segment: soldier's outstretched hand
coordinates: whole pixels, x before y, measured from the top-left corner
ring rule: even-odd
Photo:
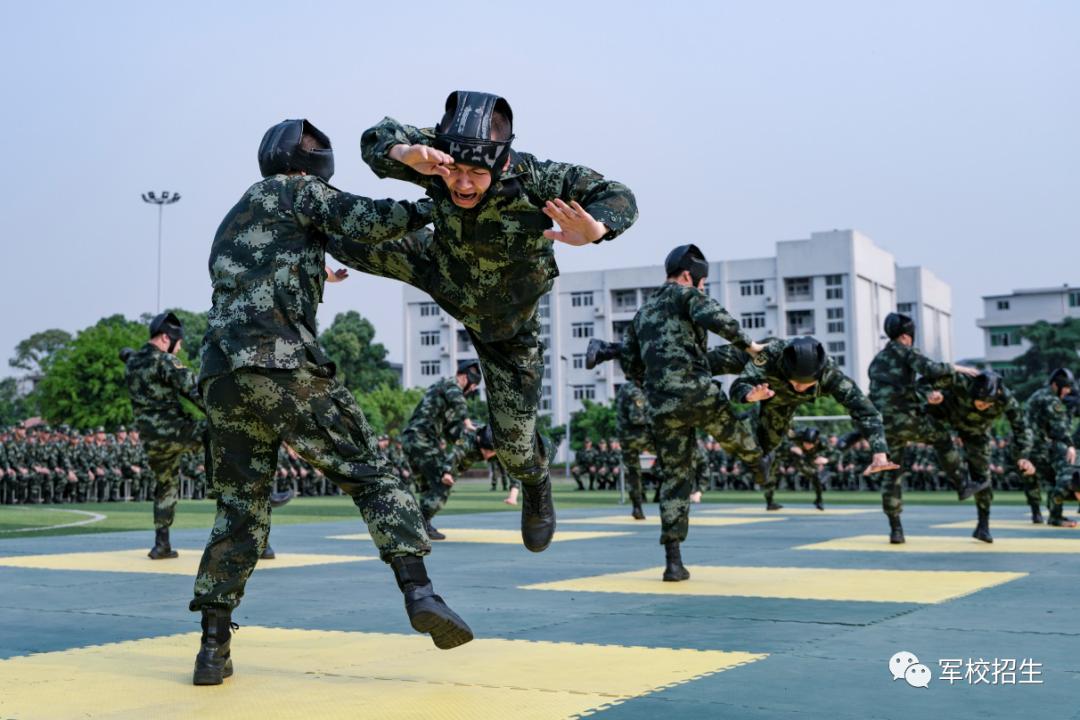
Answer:
[[[340,282],[348,277],[348,270],[345,268],[341,268],[337,270],[332,270],[328,265],[325,268],[327,282],[334,283]]]
[[[545,230],[543,234],[546,238],[566,243],[576,247],[592,243],[602,238],[609,231],[603,223],[596,220],[576,201],[572,201],[569,205],[559,198],[554,200],[546,202],[543,213],[560,225],[561,230],[557,231],[552,229]]]
[[[1072,446],[1067,448],[1066,455],[1066,462],[1070,465],[1075,465],[1077,456],[1076,448]]]
[[[753,357],[755,357],[765,349],[765,346],[760,343],[756,342],[751,342],[751,344],[746,348],[746,352]]]
[[[449,473],[444,473],[441,479],[442,484],[449,487],[454,485],[455,483],[453,476]]]
[[[399,144],[392,147],[389,153],[389,157],[408,166],[420,174],[429,175],[440,175],[447,178],[450,172],[447,166],[455,163],[452,156],[429,146],[421,144],[408,145],[404,144]]]
[[[1018,467],[1025,476],[1030,476],[1035,474],[1035,468],[1032,462],[1026,458],[1020,458],[1017,463]]]
[[[935,390],[930,392],[927,396],[927,400],[928,404],[933,405],[937,405],[943,402],[944,396],[939,390]]]
[[[754,387],[745,397],[745,402],[750,403],[762,401],[771,398],[775,395],[775,392],[770,389],[768,383],[763,383]]]
[[[886,453],[875,453],[872,457],[871,463],[863,472],[864,476],[892,470],[900,469],[899,465],[890,461]]]
[[[980,371],[976,368],[960,365],[953,365],[953,369],[956,373],[970,377],[974,377],[979,375]]]

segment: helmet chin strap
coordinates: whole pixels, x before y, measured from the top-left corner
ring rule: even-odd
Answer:
[[[169,354],[175,354],[175,350],[177,345],[181,340],[177,338],[171,338],[170,336],[170,340],[168,350]]]

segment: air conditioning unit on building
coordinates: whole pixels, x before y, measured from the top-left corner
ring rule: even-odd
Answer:
[[[594,306],[593,309],[593,313],[595,317],[599,317],[603,316],[603,308],[600,306]]]
[[[447,313],[444,312],[439,314],[441,325],[448,326],[451,324],[451,317]]]
[[[443,356],[447,356],[451,353],[449,353],[449,348],[447,345],[443,345],[441,346],[440,347],[440,352]]]
[[[602,379],[605,378],[605,372],[603,368],[595,368],[593,371],[594,377]]]

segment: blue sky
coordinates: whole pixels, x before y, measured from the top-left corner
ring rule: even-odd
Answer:
[[[413,186],[376,179],[359,158],[360,133],[386,114],[417,125],[435,122],[446,94],[457,87],[503,93],[514,106],[517,147],[542,157],[586,164],[628,184],[638,196],[642,219],[615,244],[557,250],[563,271],[659,263],[672,244],[693,239],[713,259],[770,256],[775,242],[833,228],[859,228],[907,264],[925,264],[953,285],[957,355],[980,354],[980,295],[1077,281],[1080,96],[1080,4],[1071,2],[711,2],[385,3],[307,2],[163,3],[46,1],[5,5],[6,38],[0,52],[7,129],[2,148],[10,167],[0,180],[0,206],[4,220],[0,291],[6,318],[0,329],[0,359],[6,360],[18,340],[48,326],[76,330],[117,311],[133,318],[155,307],[156,211],[138,198],[144,190],[179,190],[184,199],[166,210],[164,304],[198,310],[209,306],[208,248],[220,219],[258,174],[254,151],[265,128],[284,117],[307,116],[335,142],[338,187],[374,197],[418,197]],[[401,285],[354,273],[347,283],[329,288],[321,317],[354,308],[371,319],[395,359],[401,355]]]

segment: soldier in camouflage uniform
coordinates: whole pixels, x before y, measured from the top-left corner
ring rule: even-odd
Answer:
[[[446,537],[431,524],[431,518],[444,506],[453,483],[454,455],[452,447],[461,437],[464,430],[476,431],[468,417],[466,397],[476,392],[482,380],[479,364],[476,360],[460,361],[455,377],[444,379],[430,385],[412,415],[403,433],[404,448],[410,465],[416,472],[421,485],[419,503],[428,537],[432,540],[442,540]]]
[[[945,472],[954,485],[961,501],[985,489],[990,484],[976,486],[966,481],[961,468],[961,459],[946,428],[926,412],[924,402],[935,400],[940,403],[940,393],[931,397],[924,397],[918,382],[920,377],[930,382],[948,378],[956,373],[972,376],[978,373],[974,369],[930,360],[914,346],[915,324],[911,317],[898,313],[891,313],[885,318],[884,329],[890,341],[874,358],[869,368],[871,402],[883,412],[888,445],[899,454],[908,443],[924,442],[934,447]],[[900,517],[903,508],[901,479],[897,473],[883,475],[882,496],[883,509],[890,522],[890,542],[896,544],[905,542]]]
[[[1061,527],[1074,527],[1076,522],[1063,516],[1063,501],[1075,491],[1071,491],[1073,474],[1070,469],[1077,463],[1076,449],[1070,434],[1071,419],[1063,399],[1075,391],[1075,380],[1072,372],[1066,368],[1059,368],[1052,373],[1047,384],[1032,394],[1025,404],[1026,417],[1032,433],[1032,459],[1036,473],[1028,478],[1026,493],[1031,508],[1033,522],[1043,522],[1039,510],[1041,503],[1041,482],[1050,487],[1048,503],[1049,515],[1048,524]]]
[[[490,426],[484,425],[475,429],[467,428],[462,432],[461,437],[447,449],[447,461],[449,468],[448,474],[440,479],[438,492],[428,493],[421,497],[421,506],[425,516],[429,523],[431,518],[443,509],[458,477],[466,472],[476,463],[482,461],[487,462],[493,460],[496,455]],[[438,537],[432,536],[433,541],[445,539],[445,535],[436,531]]]
[[[645,519],[643,508],[644,492],[642,485],[640,461],[640,454],[653,446],[649,421],[649,413],[647,401],[639,381],[628,378],[619,388],[615,401],[616,429],[621,445],[621,458],[627,487],[632,506],[632,517],[639,520]]]
[[[593,446],[590,437],[585,437],[583,443],[583,449],[575,453],[574,463],[571,469],[572,476],[577,484],[577,490],[585,490],[581,477],[583,473],[588,475],[589,481],[588,489],[593,490],[597,475],[596,471],[597,459],[597,451]]]
[[[598,443],[597,452],[597,487],[601,490],[609,489],[612,485],[612,475],[611,471],[612,457],[607,440],[602,438]]]
[[[888,458],[888,448],[880,414],[852,380],[842,373],[818,341],[810,337],[801,337],[789,341],[771,340],[762,352],[749,363],[731,388],[731,398],[738,403],[759,403],[756,424],[758,442],[763,453],[772,454],[787,435],[796,411],[803,403],[811,403],[821,396],[830,396],[848,410],[854,424],[869,441],[873,455],[864,473],[872,474],[898,468]],[[773,499],[775,483],[767,474],[763,484],[767,509],[774,510],[780,507]]]
[[[626,332],[622,346],[591,346],[587,363],[618,357],[628,378],[639,380],[644,390],[663,479],[660,493],[661,537],[666,552],[665,581],[686,581],[690,576],[682,562],[680,544],[687,537],[698,428],[712,435],[721,443],[755,465],[760,461],[760,452],[747,422],[737,418],[719,384],[713,381],[707,349],[708,332],[714,332],[741,349],[756,353],[761,349],[741,329],[738,321],[702,290],[709,267],[701,250],[692,244],[675,248],[664,261],[667,280],[640,308]]]
[[[815,492],[814,506],[819,510],[824,510],[823,501],[823,494],[824,486],[822,480],[824,468],[828,463],[820,438],[820,432],[817,428],[807,427],[796,432],[796,441],[791,446],[790,451],[792,464],[796,472]]]
[[[543,374],[543,351],[539,338],[538,300],[549,291],[558,272],[552,241],[578,246],[615,238],[637,219],[636,203],[629,189],[584,167],[545,161],[511,150],[512,114],[507,100],[484,93],[458,91],[449,95],[442,120],[434,131],[420,130],[387,118],[362,135],[363,157],[377,175],[419,184],[433,200],[434,234],[414,234],[401,241],[366,249],[352,256],[357,267],[374,274],[398,279],[427,292],[446,312],[463,323],[478,354],[487,386],[486,396],[498,454],[509,475],[523,484],[522,539],[528,549],[538,552],[549,546],[555,525],[547,457],[536,426]]]
[[[180,362],[176,354],[183,348],[183,329],[180,321],[174,313],[161,313],[150,322],[150,340],[137,351],[127,351],[125,362],[127,384],[137,427],[146,450],[149,464],[155,475],[154,504],[155,543],[149,554],[152,559],[176,558],[178,554],[171,548],[169,529],[173,522],[179,491],[179,465],[181,456],[188,451],[203,452],[206,423],[194,419],[184,408],[180,399],[186,399],[201,409],[202,403],[194,373]],[[124,480],[118,469],[115,457],[111,457],[110,476],[114,478],[112,499],[120,495],[116,486]]]
[[[317,342],[316,314],[326,278],[325,253],[343,259],[353,246],[394,239],[428,222],[429,205],[398,201],[376,201],[342,192],[327,184],[334,168],[329,139],[305,120],[287,120],[267,130],[258,152],[263,179],[251,186],[222,221],[211,247],[209,266],[214,292],[201,354],[200,381],[209,424],[213,482],[217,500],[217,517],[199,568],[190,609],[202,613],[203,631],[193,679],[196,685],[219,684],[231,674],[231,613],[243,596],[245,584],[267,542],[270,523],[270,494],[279,447],[285,440],[353,498],[384,561],[392,567],[413,629],[430,634],[437,647],[452,648],[473,639],[470,628],[434,593],[422,559],[431,550],[418,506],[376,451],[373,432],[351,393],[334,378],[335,368]]]
[[[952,452],[962,452],[974,486],[980,488],[973,494],[979,519],[972,537],[988,543],[993,541],[989,531],[989,518],[993,492],[990,481],[991,431],[998,418],[1006,417],[1017,441],[1013,449],[1017,468],[1026,475],[1034,475],[1035,469],[1029,458],[1031,446],[1030,435],[1022,408],[1005,386],[1000,377],[991,371],[984,371],[973,378],[956,372],[933,383],[935,388],[940,391],[941,399],[927,408],[928,413],[940,419],[950,427],[962,444]]]

